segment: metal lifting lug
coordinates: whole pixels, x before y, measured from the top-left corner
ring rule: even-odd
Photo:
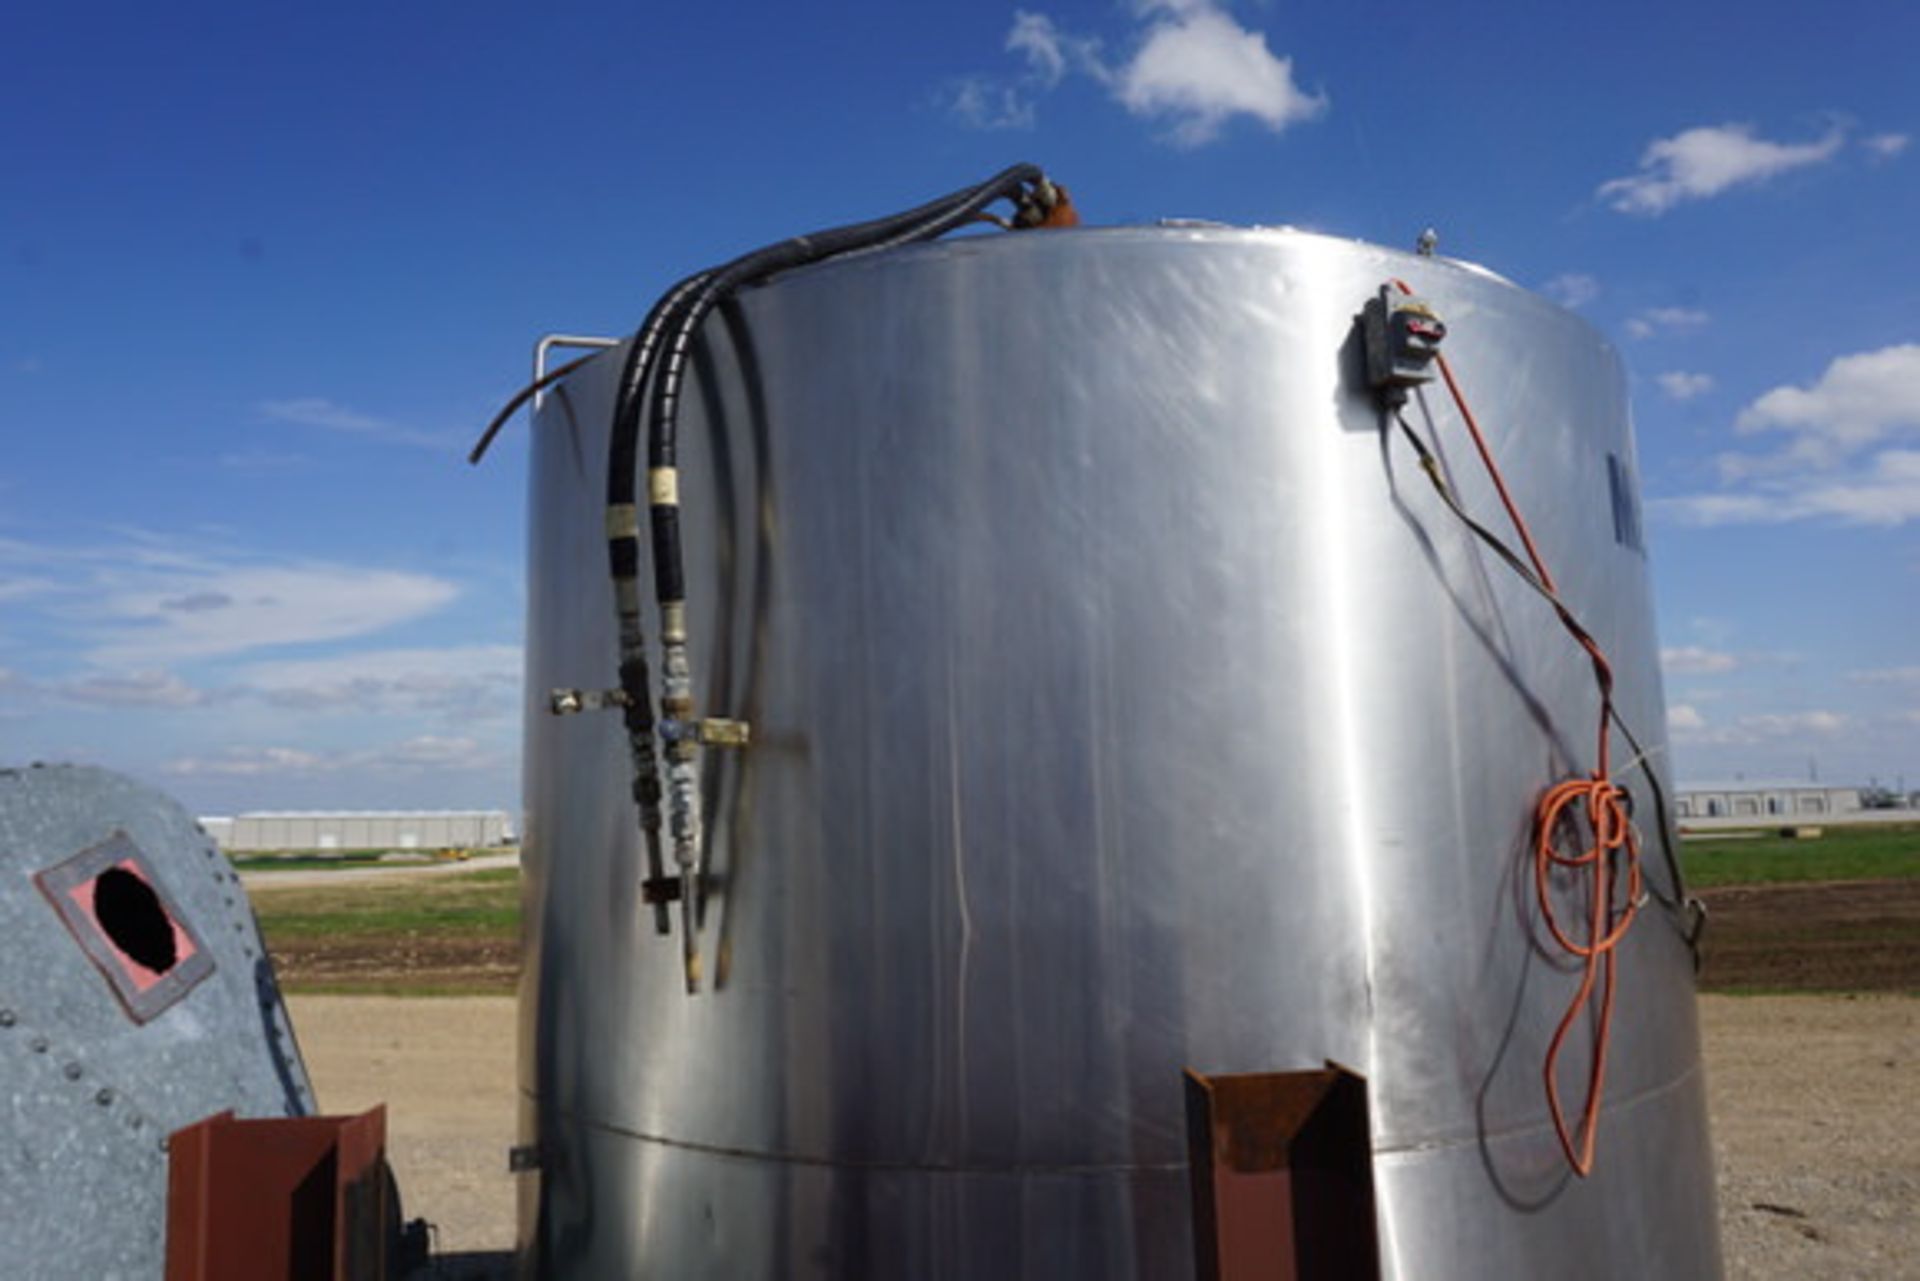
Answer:
[[[567,715],[588,711],[627,707],[632,701],[624,690],[617,689],[601,691],[561,688],[552,691],[549,700],[550,712],[555,715]]]

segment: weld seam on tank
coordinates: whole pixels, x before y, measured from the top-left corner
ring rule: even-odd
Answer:
[[[800,1154],[774,1152],[681,1140],[647,1133],[606,1122],[560,1113],[582,1127],[672,1150],[758,1163],[879,1172],[973,1175],[1054,1175],[1087,1177],[1112,1174],[1164,1174],[1185,1176],[1188,1168],[1187,1162],[1054,1164],[1009,1162],[989,1163],[932,1163],[904,1161],[837,1159]]]
[[[1554,1128],[1550,1121],[1493,1129],[1457,1138],[1405,1143],[1377,1143],[1372,1150],[1376,1159],[1403,1158],[1426,1152],[1442,1151],[1519,1138],[1554,1135]],[[1694,1063],[1678,1076],[1617,1100],[1610,1100],[1602,1114],[1603,1121],[1618,1118],[1620,1114],[1640,1108],[1674,1093],[1701,1076],[1699,1065]]]

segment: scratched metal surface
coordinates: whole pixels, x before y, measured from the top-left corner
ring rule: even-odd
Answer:
[[[684,995],[677,940],[657,937],[638,899],[639,847],[616,717],[547,715],[550,688],[613,684],[613,638],[602,529],[605,434],[617,354],[591,363],[547,401],[533,428],[526,757],[527,958],[522,1009],[523,1142],[539,1144],[541,1169],[522,1176],[522,1266],[552,1277],[1155,1278],[1190,1274],[1180,1069],[1244,1073],[1344,1063],[1370,1078],[1383,1260],[1394,1278],[1713,1276],[1720,1270],[1689,958],[1673,922],[1654,904],[1627,942],[1597,1177],[1570,1180],[1546,1120],[1539,1063],[1575,977],[1541,945],[1525,860],[1534,797],[1564,771],[1590,768],[1596,700],[1584,658],[1535,598],[1451,519],[1357,388],[1351,320],[1385,278],[1404,275],[1449,322],[1449,351],[1564,590],[1615,659],[1624,713],[1664,769],[1664,721],[1644,555],[1618,538],[1608,459],[1631,471],[1629,415],[1618,358],[1582,321],[1477,268],[1289,231],[1171,228],[1036,234],[955,241],[801,272],[754,291],[710,326],[682,474],[702,711],[752,720],[754,748],[707,764],[714,885],[701,943],[719,990]],[[1472,508],[1496,525],[1494,499],[1450,408],[1431,393],[1413,408]]]

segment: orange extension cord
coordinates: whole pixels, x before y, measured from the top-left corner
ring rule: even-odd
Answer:
[[[1643,894],[1639,841],[1627,811],[1626,791],[1611,780],[1610,763],[1613,675],[1604,651],[1564,604],[1444,353],[1435,353],[1442,376],[1537,577],[1539,585],[1565,627],[1590,658],[1600,696],[1595,768],[1589,776],[1568,778],[1547,789],[1538,800],[1534,824],[1534,866],[1537,897],[1545,924],[1556,944],[1582,962],[1581,983],[1550,1041],[1543,1068],[1546,1095],[1557,1138],[1573,1172],[1584,1178],[1592,1171],[1614,1003],[1617,948],[1635,918]],[[1559,1056],[1572,1026],[1590,1003],[1597,981],[1601,988],[1600,1011],[1593,1039],[1588,1091],[1576,1128],[1569,1129],[1556,1078]],[[1555,868],[1586,870],[1590,903],[1585,940],[1577,940],[1563,927],[1552,901],[1551,880]],[[1575,855],[1560,851],[1554,839],[1563,824],[1573,825],[1582,805],[1592,843]],[[1624,905],[1615,908],[1617,865],[1624,854],[1626,889]],[[1413,293],[1407,283],[1395,279],[1393,285],[1405,295]]]

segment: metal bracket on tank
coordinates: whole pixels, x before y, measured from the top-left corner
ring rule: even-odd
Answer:
[[[690,740],[703,748],[743,749],[751,745],[751,728],[748,722],[726,718],[710,717],[687,720],[664,719],[659,726],[662,738],[670,743]],[[549,695],[549,711],[555,715],[569,715],[590,711],[622,709],[633,704],[633,697],[623,689],[589,690],[562,687],[554,689]]]
[[[742,750],[751,745],[751,727],[746,721],[715,717],[668,718],[659,721],[659,733],[670,749],[691,747]],[[642,900],[656,911],[657,933],[669,933],[666,905],[685,901],[691,906],[701,882],[701,872],[696,863],[686,863],[679,874],[668,875],[655,863],[650,874],[642,883]],[[591,711],[626,709],[636,704],[635,696],[623,689],[594,690],[566,687],[552,689],[548,699],[549,711],[557,717]],[[683,908],[683,927],[687,934],[688,991],[697,991],[697,951],[693,940],[695,912]],[[686,807],[698,803],[683,795],[675,795],[674,831],[691,830]]]

